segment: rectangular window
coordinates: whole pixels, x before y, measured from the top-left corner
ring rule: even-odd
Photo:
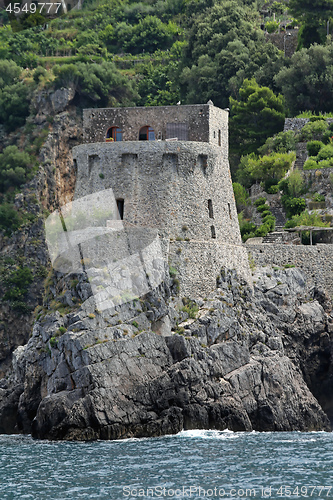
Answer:
[[[166,128],[166,139],[177,138],[177,140],[182,141],[188,141],[188,127],[187,123],[167,123]]]
[[[120,220],[123,220],[124,216],[124,199],[117,199],[116,202],[117,206],[118,216]]]
[[[221,130],[219,130],[218,133],[218,145],[221,146]]]
[[[211,236],[214,240],[216,237],[216,233],[215,228],[212,224],[211,229]]]
[[[209,217],[212,218],[214,218],[213,211],[213,207],[211,198],[210,200],[209,198],[208,203]]]
[[[232,219],[231,208],[230,203],[228,203],[228,207],[229,215],[230,219]]]

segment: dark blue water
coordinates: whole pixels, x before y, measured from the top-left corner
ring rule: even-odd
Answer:
[[[34,441],[30,437],[16,436],[0,436],[0,499],[58,500],[71,499],[97,499],[114,500],[142,498],[222,498],[226,499],[263,498],[279,499],[284,498],[333,498],[333,433],[239,433],[208,431],[186,431],[173,436],[151,439],[82,443]]]

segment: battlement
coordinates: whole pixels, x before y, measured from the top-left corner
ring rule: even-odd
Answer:
[[[130,141],[169,141],[176,140],[183,141],[204,142],[221,147],[228,152],[228,112],[216,107],[212,104],[184,105],[152,107],[85,109],[83,113],[84,143]]]

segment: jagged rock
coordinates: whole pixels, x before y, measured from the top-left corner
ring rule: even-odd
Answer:
[[[182,302],[171,301],[168,285],[163,286],[137,303],[122,304],[114,314],[94,311],[93,297],[89,298],[78,311],[63,317],[58,313],[49,314],[36,323],[29,343],[15,352],[11,378],[0,391],[0,417],[7,415],[2,432],[20,429],[39,438],[80,440],[151,436],[177,432],[183,428],[207,428],[239,430],[330,430],[329,420],[308,387],[322,397],[317,373],[325,367],[328,378],[324,383],[326,390],[325,408],[332,419],[331,397],[332,389],[327,388],[332,379],[331,354],[333,350],[329,326],[333,319],[327,312],[325,296],[320,296],[323,306],[307,292],[303,277],[297,269],[271,270],[268,280],[266,268],[254,293],[229,272],[220,279],[217,292],[201,303],[195,319],[186,319]],[[162,336],[150,330],[149,325],[166,317],[167,313],[183,322],[183,336],[165,327]],[[268,301],[275,307],[268,315],[266,305]],[[61,281],[59,274],[57,282],[71,282],[72,276]],[[59,334],[60,326],[68,328],[66,332]],[[171,317],[166,324],[170,328],[174,321]],[[279,300],[273,300],[271,293]]]

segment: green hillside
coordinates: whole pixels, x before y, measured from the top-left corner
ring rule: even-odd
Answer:
[[[276,186],[292,157],[276,162],[273,154],[290,152],[287,138],[281,137],[288,144],[280,150],[274,147],[264,153],[261,149],[268,138],[282,131],[285,117],[307,112],[313,115],[333,113],[333,47],[329,25],[333,11],[333,0],[275,2],[260,0],[145,0],[138,2],[127,0],[87,1],[81,9],[47,18],[43,13],[25,13],[15,16],[10,5],[0,13],[0,127],[1,132],[0,159],[0,193],[2,201],[10,204],[23,184],[34,177],[40,161],[39,152],[52,124],[53,116],[48,116],[49,124],[37,132],[34,118],[38,112],[39,97],[43,92],[70,87],[74,92],[72,103],[79,110],[85,107],[172,105],[180,100],[183,104],[204,103],[211,99],[217,107],[230,107],[230,160],[233,178],[248,189],[250,182],[262,182]],[[291,57],[287,57],[285,47],[290,29],[298,27],[298,49]],[[279,50],[273,33],[284,43],[284,50]],[[269,157],[263,170],[264,155]],[[6,221],[2,227],[8,232]],[[323,144],[330,140],[325,135]]]

